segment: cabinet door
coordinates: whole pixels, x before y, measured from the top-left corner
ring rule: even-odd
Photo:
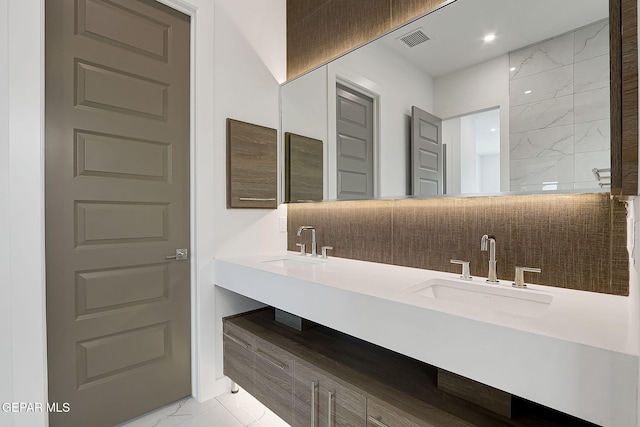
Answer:
[[[330,427],[366,427],[366,398],[353,390],[338,383],[324,373],[305,363],[297,361],[295,369],[294,406],[294,419],[293,426]]]
[[[254,208],[277,209],[277,130],[231,119],[227,119],[227,208]]]
[[[352,389],[342,385],[330,378],[320,384],[319,390],[320,396],[319,401],[320,419],[320,426],[339,427],[366,427],[366,398]]]
[[[254,388],[253,380],[254,354],[253,349],[255,340],[254,337],[242,329],[230,323],[225,322],[223,328],[223,373],[251,394]]]
[[[254,384],[253,396],[257,399],[288,423],[291,424],[293,419],[293,387],[294,357],[281,349],[259,338],[256,337],[254,374],[253,378]]]

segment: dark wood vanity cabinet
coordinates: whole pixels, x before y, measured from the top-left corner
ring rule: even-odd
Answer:
[[[504,427],[525,426],[566,427],[593,426],[586,422],[518,398],[514,397],[514,417],[506,416],[462,398],[456,393],[448,393],[438,388],[438,368],[319,325],[301,332],[274,321],[274,309],[268,308],[224,318],[224,373],[293,427]]]
[[[369,398],[367,405],[368,410],[367,427],[423,427],[430,424],[426,424],[418,419],[398,409],[379,399],[373,398]]]
[[[230,378],[288,423],[292,424],[293,392],[293,376],[294,360],[293,356],[231,322],[225,322],[223,329],[224,358],[223,363],[224,374]]]
[[[254,336],[242,329],[230,323],[225,322],[223,336],[224,353],[223,364],[224,373],[235,381],[238,385],[247,390],[253,390],[253,367],[255,363],[255,355],[253,351],[255,341]]]
[[[312,365],[301,360],[297,360],[295,371],[294,414],[294,427],[301,426],[366,427],[366,398],[354,389],[339,383],[330,375]]]
[[[294,379],[293,375],[294,371],[294,357],[290,354],[275,346],[259,338],[256,338],[255,359],[253,373],[253,392],[249,391],[252,395],[288,423],[292,425],[293,419],[292,415],[293,401]]]

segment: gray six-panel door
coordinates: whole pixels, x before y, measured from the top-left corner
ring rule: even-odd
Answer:
[[[413,105],[412,109],[411,126],[411,169],[412,195],[419,196],[427,196],[443,194],[443,186],[444,182],[443,173],[444,164],[443,160],[442,137],[441,133],[442,123],[441,119]]]
[[[190,261],[166,258],[190,247],[189,182],[189,53],[190,27],[189,18],[150,0],[46,0],[46,241],[49,402],[69,402],[69,413],[51,413],[51,427],[92,427],[111,426],[191,394],[190,343]]]
[[[373,100],[368,97],[342,85],[338,84],[336,88],[337,174],[337,199],[369,199],[374,196],[373,139],[374,132],[373,111]]]

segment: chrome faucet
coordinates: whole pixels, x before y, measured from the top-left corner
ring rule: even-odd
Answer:
[[[317,257],[316,231],[313,226],[300,226],[297,232],[297,236],[300,237],[302,232],[305,230],[311,230],[312,234],[311,250],[311,254],[313,257]]]
[[[481,241],[481,251],[485,251],[489,250],[489,264],[488,277],[486,281],[489,283],[499,283],[497,278],[496,267],[495,250],[496,240],[495,236],[491,235],[483,235]]]

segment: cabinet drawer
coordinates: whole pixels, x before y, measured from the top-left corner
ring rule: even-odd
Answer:
[[[456,416],[434,407],[425,403],[420,406],[420,419],[382,400],[370,397],[367,402],[367,427],[475,427],[475,424],[470,423],[461,419]]]
[[[435,425],[420,421],[398,409],[373,398],[369,398],[367,404],[367,427],[420,427],[435,426]]]
[[[292,410],[293,402],[293,383],[294,357],[290,354],[275,346],[256,337],[254,353],[255,354],[254,375],[254,396],[285,421],[290,424],[292,423],[293,414]]]
[[[237,344],[252,350],[255,348],[255,343],[256,339],[255,336],[246,330],[232,323],[224,321],[223,326],[223,335],[233,341]]]
[[[225,323],[223,337],[223,373],[250,393],[253,391],[253,374],[254,360],[255,356],[252,350],[254,346],[254,338],[249,334],[236,326]]]

